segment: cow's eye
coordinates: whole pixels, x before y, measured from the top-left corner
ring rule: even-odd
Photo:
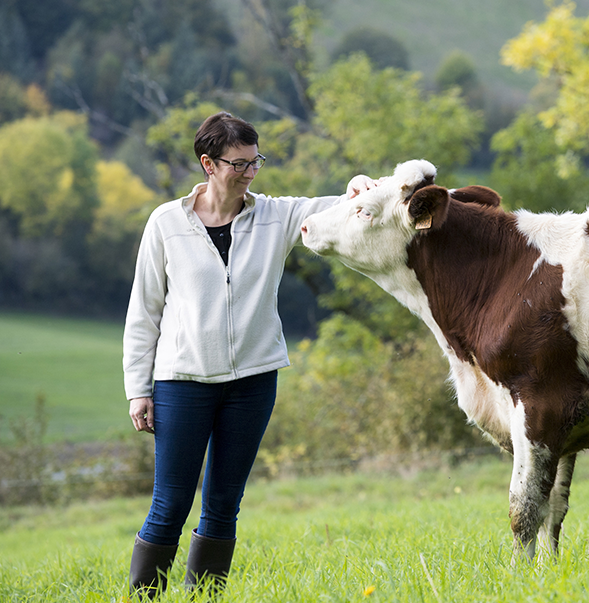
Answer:
[[[358,208],[356,213],[358,217],[359,217],[366,220],[371,220],[372,218],[372,214],[365,208]]]

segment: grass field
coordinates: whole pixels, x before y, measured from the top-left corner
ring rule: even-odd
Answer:
[[[492,459],[431,472],[417,473],[411,478],[356,474],[271,482],[253,481],[247,488],[238,529],[238,544],[231,578],[224,600],[235,602],[356,602],[367,600],[385,602],[511,602],[580,601],[589,599],[586,567],[589,553],[589,457],[582,457],[577,469],[559,565],[510,567],[510,537],[507,494],[511,468],[509,460]],[[50,439],[82,441],[112,437],[130,428],[121,382],[121,325],[116,324],[3,313],[0,317],[0,414],[9,419],[32,414],[35,397],[42,393],[48,401]],[[83,502],[62,507],[0,507],[0,603],[124,602],[128,567],[133,539],[148,510],[148,497]],[[171,578],[171,586],[163,601],[187,601],[181,585],[189,535],[186,528]],[[9,420],[0,420],[0,434],[7,437]],[[197,523],[197,508],[188,527]]]
[[[70,319],[12,313],[1,313],[0,319],[0,441],[5,441],[9,435],[9,422],[19,416],[32,416],[37,396],[45,396],[49,417],[48,440],[86,441],[107,439],[132,428],[128,415],[128,405],[125,398],[122,381],[122,324],[76,319]]]
[[[238,545],[224,602],[358,602],[367,600],[385,602],[577,602],[587,600],[589,581],[586,569],[588,556],[589,464],[583,457],[576,479],[559,564],[510,567],[510,534],[506,500],[511,463],[495,459],[436,472],[420,473],[408,479],[358,474],[266,483],[259,482],[248,485],[238,527]],[[148,498],[83,503],[62,509],[0,508],[0,602],[122,602],[126,594],[126,581],[133,538],[148,509]],[[181,586],[189,536],[186,528],[171,578],[170,587],[162,601],[188,601]],[[189,526],[197,522],[193,512]]]

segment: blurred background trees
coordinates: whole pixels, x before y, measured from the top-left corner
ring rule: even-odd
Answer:
[[[223,108],[255,123],[268,162],[255,181],[255,190],[269,194],[340,194],[351,176],[362,172],[376,177],[391,173],[397,163],[416,156],[430,159],[438,168],[438,182],[449,187],[477,183],[496,187],[508,208],[525,207],[538,211],[585,209],[589,116],[585,101],[589,88],[588,18],[575,17],[572,2],[550,8],[543,22],[529,23],[502,51],[503,64],[534,73],[536,85],[519,104],[500,100],[496,86],[483,77],[474,57],[444,40],[428,74],[411,71],[416,47],[384,27],[355,23],[333,36],[329,50],[315,40],[328,32],[338,4],[324,0],[166,0],[53,0],[6,0],[0,3],[0,307],[118,318],[124,314],[133,275],[136,248],[147,216],[157,204],[186,192],[202,177],[191,151],[194,131],[206,116]],[[296,249],[289,259],[279,304],[289,339],[303,341],[293,356],[295,367],[285,372],[283,400],[266,441],[302,458],[349,453],[367,454],[383,448],[441,447],[472,442],[472,432],[459,412],[441,411],[452,400],[443,380],[447,367],[429,332],[399,304],[362,276]]]

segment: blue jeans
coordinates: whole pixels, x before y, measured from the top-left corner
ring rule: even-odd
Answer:
[[[176,545],[193,504],[202,465],[208,445],[207,461],[203,480],[201,516],[197,531],[202,536],[224,539],[235,539],[237,515],[247,480],[273,409],[276,396],[277,370],[224,383],[209,384],[192,381],[156,381],[154,388],[155,475],[152,505],[138,536],[153,544]]]

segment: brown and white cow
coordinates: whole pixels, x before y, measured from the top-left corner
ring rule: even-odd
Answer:
[[[576,453],[589,446],[589,214],[535,214],[521,210],[510,214],[499,208],[500,197],[491,189],[476,186],[452,191],[433,184],[436,168],[424,159],[398,165],[393,175],[379,186],[307,219],[302,226],[303,244],[320,255],[332,256],[369,277],[425,321],[448,359],[459,404],[471,421],[514,457],[509,499],[515,557],[524,550],[531,559],[534,555],[538,535],[543,548],[556,554],[562,522],[566,514]]]

